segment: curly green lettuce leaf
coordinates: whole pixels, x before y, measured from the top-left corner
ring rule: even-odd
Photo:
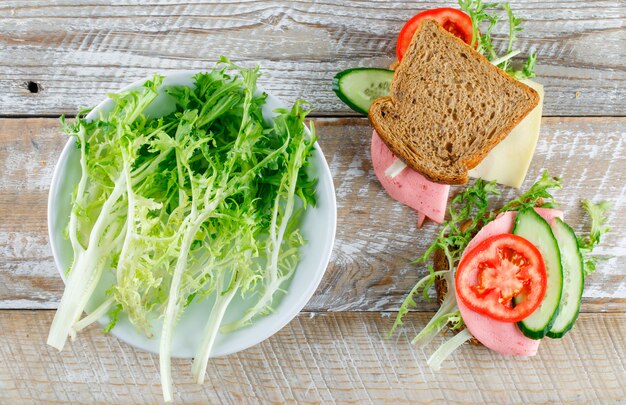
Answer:
[[[550,175],[545,170],[542,174],[540,179],[536,182],[525,192],[507,203],[499,210],[500,212],[511,211],[517,211],[537,206],[539,202],[542,202],[539,205],[543,208],[553,208],[558,207],[550,191],[551,190],[562,189],[562,183],[560,178],[548,176]]]
[[[579,249],[583,257],[584,271],[585,277],[596,271],[597,263],[601,258],[592,254],[594,249],[599,245],[602,236],[612,230],[607,224],[608,219],[605,213],[611,208],[611,204],[607,201],[602,201],[596,204],[586,198],[580,202],[584,209],[589,216],[591,221],[590,230],[589,234],[584,237],[578,237]]]
[[[69,125],[62,119],[61,123],[67,134],[76,138],[80,154],[81,177],[72,197],[72,207],[68,228],[68,234],[74,253],[72,266],[69,272],[65,290],[51,326],[48,338],[48,344],[61,350],[72,331],[73,324],[78,321],[105,270],[117,262],[127,227],[126,217],[127,207],[125,196],[128,179],[123,168],[129,164],[121,156],[121,151],[133,132],[145,127],[145,120],[141,118],[144,110],[157,97],[156,88],[160,85],[162,78],[156,75],[153,80],[149,80],[138,90],[124,92],[112,97],[115,105],[108,114],[101,114],[101,118],[89,122],[83,117],[79,116],[74,123]]]
[[[447,270],[435,272],[432,268],[430,274],[419,280],[408,294],[401,305],[393,325],[387,335],[388,339],[393,334],[397,327],[404,325],[403,318],[412,308],[417,308],[417,303],[414,298],[414,297],[420,290],[427,291],[430,286],[434,283],[434,278],[442,276],[450,271]]]
[[[482,0],[458,0],[459,8],[469,15],[472,21],[472,38],[471,45],[480,53],[510,75],[519,80],[531,78],[536,76],[534,70],[536,62],[537,53],[531,53],[521,69],[516,69],[512,66],[511,58],[520,52],[513,49],[517,38],[517,34],[522,31],[522,26],[523,20],[515,16],[509,4],[510,3],[483,3]],[[492,33],[500,18],[497,10],[504,9],[508,18],[509,26],[508,38],[504,55],[498,55],[492,41]]]

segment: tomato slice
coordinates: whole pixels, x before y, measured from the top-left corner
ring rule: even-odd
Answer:
[[[455,279],[457,296],[465,305],[475,311],[500,321],[509,322],[517,322],[523,320],[539,306],[544,297],[547,286],[547,276],[544,262],[541,254],[533,244],[520,236],[509,234],[501,234],[487,238],[466,254],[461,261],[458,267]],[[513,306],[513,297],[525,297],[524,301]]]
[[[403,55],[408,47],[414,34],[418,27],[421,20],[426,19],[435,19],[442,27],[461,39],[469,45],[472,40],[472,22],[470,17],[465,13],[459,10],[451,8],[436,8],[419,13],[405,23],[398,37],[396,49],[398,60],[402,60]]]

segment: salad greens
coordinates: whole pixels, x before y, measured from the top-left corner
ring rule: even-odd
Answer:
[[[522,31],[521,25],[523,20],[514,16],[513,12],[508,3],[483,3],[482,0],[458,0],[459,8],[469,15],[472,21],[472,39],[471,43],[479,53],[483,54],[487,59],[510,75],[519,80],[531,78],[536,76],[534,70],[536,62],[536,53],[531,53],[525,62],[521,69],[514,69],[511,63],[511,58],[519,53],[519,50],[514,50],[513,47],[517,37],[517,33]],[[509,28],[508,39],[504,55],[499,56],[492,42],[492,32],[500,18],[496,11],[501,8],[506,11],[509,24]]]
[[[315,181],[305,171],[316,138],[312,124],[310,137],[305,130],[304,121],[307,114],[303,102],[296,102],[291,109],[280,109],[272,123],[264,121],[262,111],[267,95],[255,91],[260,69],[243,69],[222,58],[214,70],[194,76],[195,87],[171,86],[164,89],[176,102],[176,111],[162,117],[150,118],[145,115],[146,108],[155,100],[163,78],[157,75],[138,89],[109,95],[114,105],[111,111],[90,121],[80,115],[71,125],[62,118],[63,130],[75,139],[80,152],[81,177],[72,198],[72,206],[67,233],[74,252],[73,262],[67,274],[67,285],[49,333],[48,344],[61,350],[67,338],[107,313],[111,321],[106,330],[111,330],[121,315],[127,316],[137,330],[151,338],[153,328],[161,322],[160,359],[162,387],[165,400],[172,400],[170,362],[172,338],[177,321],[190,303],[215,296],[215,302],[204,326],[202,343],[194,357],[192,372],[198,384],[203,381],[208,359],[227,307],[235,296],[255,297],[256,301],[240,320],[224,326],[221,331],[231,331],[249,324],[257,316],[271,311],[273,301],[284,282],[292,276],[299,261],[299,249],[305,242],[297,227],[304,209],[315,203]],[[101,306],[81,320],[82,313],[105,271],[111,274],[115,281]]]
[[[612,206],[608,201],[603,201],[597,204],[585,199],[580,202],[591,219],[591,228],[588,236],[584,237],[578,237],[579,249],[583,257],[584,273],[585,277],[589,275],[595,271],[597,262],[600,258],[592,254],[593,250],[600,242],[601,236],[612,229],[606,225],[608,219],[605,212]]]

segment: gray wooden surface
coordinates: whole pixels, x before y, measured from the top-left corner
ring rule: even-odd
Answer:
[[[53,168],[66,141],[58,128],[58,116],[101,101],[107,93],[154,72],[209,69],[220,53],[246,65],[261,64],[263,86],[288,103],[302,97],[314,103],[318,135],[335,180],[338,208],[337,239],[327,274],[303,313],[278,334],[259,345],[232,356],[211,360],[205,386],[191,384],[188,361],[174,362],[179,403],[273,403],[488,402],[626,402],[626,214],[626,3],[622,1],[513,1],[511,6],[527,21],[519,42],[522,52],[538,51],[538,81],[546,86],[546,101],[539,144],[525,186],[530,185],[544,169],[563,178],[565,188],[554,193],[577,232],[589,226],[579,206],[580,198],[605,199],[614,203],[608,220],[613,229],[597,252],[608,257],[586,283],[580,322],[563,340],[546,340],[533,359],[509,359],[479,347],[465,346],[437,374],[424,365],[436,342],[423,353],[408,343],[437,307],[422,299],[401,334],[389,340],[383,339],[405,294],[427,270],[409,264],[431,241],[438,228],[432,221],[417,229],[415,213],[388,198],[374,177],[369,156],[370,125],[343,106],[329,89],[332,76],[341,69],[357,66],[388,66],[394,59],[395,37],[403,22],[417,11],[436,6],[453,6],[447,2],[232,1],[226,2],[150,1],[83,2],[67,1],[3,1],[0,7],[0,278],[0,403],[152,403],[161,401],[157,357],[134,349],[92,327],[60,354],[45,345],[45,336],[64,287],[51,256],[46,223],[47,196]],[[500,203],[518,194],[516,190],[503,188]]]
[[[624,360],[626,319],[622,314],[582,314],[575,331],[561,340],[547,340],[540,346],[538,355],[531,358],[512,358],[499,355],[483,347],[464,346],[452,355],[441,372],[434,373],[425,364],[430,352],[417,349],[409,344],[411,338],[432,314],[416,313],[409,316],[407,332],[388,340],[384,339],[393,319],[377,313],[344,312],[319,314],[303,313],[272,338],[243,352],[211,360],[205,385],[199,386],[189,377],[190,360],[174,360],[173,365],[176,393],[174,398],[177,403],[211,404],[215,403],[240,404],[274,403],[278,404],[315,403],[360,404],[385,403],[618,403],[626,397]],[[102,334],[93,326],[61,353],[45,345],[45,337],[53,311],[1,311],[0,326],[4,331],[0,348],[0,403],[20,403],[157,403],[160,395],[158,356],[136,350]],[[427,348],[431,351],[444,339],[439,337]]]
[[[454,6],[456,2],[376,1],[188,1],[184,0],[139,2],[131,0],[111,2],[99,1],[5,1],[0,4],[0,102],[4,114],[27,116],[74,114],[79,107],[89,106],[100,100],[104,94],[156,71],[209,69],[221,53],[244,64],[260,63],[265,73],[261,84],[289,103],[300,97],[311,101],[319,114],[352,114],[330,91],[330,82],[335,73],[346,68],[358,66],[387,67],[395,58],[395,41],[402,24],[418,11],[438,6]],[[626,29],[626,7],[623,1],[534,1],[511,1],[512,8],[527,21],[518,41],[521,52],[538,51],[538,81],[546,86],[545,116],[626,115]],[[38,93],[31,93],[26,84],[31,81],[42,87]],[[496,33],[501,40],[508,27],[505,22]]]

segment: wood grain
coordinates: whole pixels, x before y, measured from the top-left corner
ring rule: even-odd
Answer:
[[[384,339],[393,319],[377,313],[352,313],[316,315],[303,313],[277,334],[260,344],[237,354],[210,360],[205,385],[197,386],[190,377],[191,360],[174,360],[173,370],[176,392],[175,401],[181,403],[365,403],[504,403],[615,403],[626,400],[626,370],[623,356],[626,351],[626,318],[621,314],[587,314],[580,318],[575,329],[560,340],[544,340],[536,357],[516,358],[502,356],[483,347],[464,345],[444,363],[441,372],[432,372],[425,362],[444,338],[440,336],[422,352],[408,343],[432,314],[411,314],[404,332],[388,340]],[[45,337],[53,315],[52,311],[5,311],[0,311],[0,328],[3,342],[0,348],[0,403],[61,402],[86,403],[156,403],[161,401],[157,356],[136,350],[91,326],[61,353],[45,345]]]
[[[426,223],[422,229],[416,229],[416,216],[413,211],[391,200],[376,181],[369,158],[369,143],[371,129],[366,119],[321,119],[316,121],[321,145],[329,162],[334,179],[338,205],[337,239],[330,265],[319,289],[307,306],[308,311],[396,311],[405,295],[426,270],[409,264],[410,260],[425,250],[439,228],[433,223]],[[54,165],[67,139],[59,132],[57,119],[1,119],[0,124],[0,161],[3,165],[0,175],[0,299],[1,308],[55,308],[62,292],[63,284],[54,265],[47,235],[46,217],[47,195]],[[544,118],[541,137],[524,189],[535,180],[543,169],[563,178],[565,189],[555,192],[566,213],[566,219],[580,232],[588,226],[578,202],[580,198],[606,199],[614,203],[608,219],[614,230],[604,239],[598,253],[609,257],[587,281],[582,311],[626,311],[626,206],[624,175],[626,171],[626,118]],[[516,190],[503,188],[500,203],[518,194]],[[436,306],[422,301],[419,310],[433,310]]]
[[[354,1],[347,2],[319,1],[194,1],[178,0],[140,4],[132,0],[116,1],[115,6],[104,0],[51,2],[40,1],[3,1],[0,5],[0,114],[26,116],[73,114],[80,108],[95,105],[107,93],[155,72],[209,69],[221,53],[245,65],[260,64],[265,74],[260,83],[280,98],[290,102],[300,97],[312,102],[318,114],[353,114],[331,92],[331,79],[339,70],[360,66],[387,67],[395,58],[395,40],[404,22],[418,11],[453,4],[449,0],[376,2]],[[524,55],[533,50],[539,53],[538,81],[546,85],[546,103],[544,114],[553,116],[626,115],[626,8],[621,0],[564,1],[517,0],[510,3],[519,16],[526,20],[525,29],[519,36],[518,46]],[[495,33],[495,43],[503,46],[508,26],[504,22]]]

